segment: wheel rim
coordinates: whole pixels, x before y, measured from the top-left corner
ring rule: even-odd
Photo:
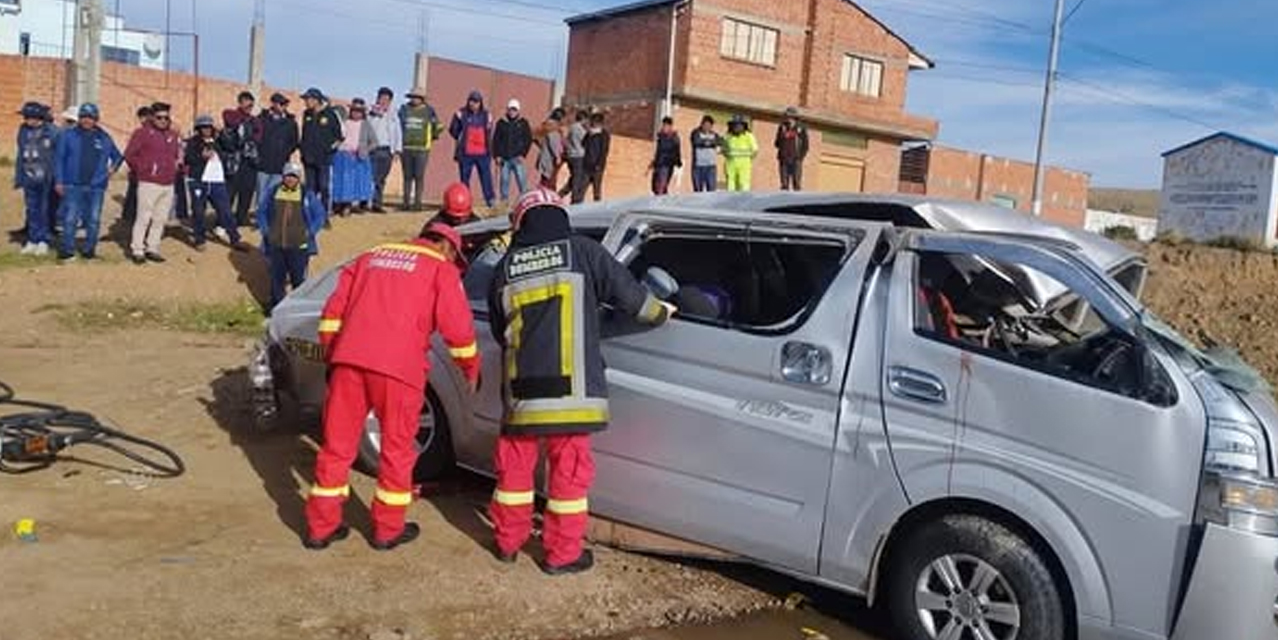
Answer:
[[[415,437],[416,453],[420,455],[424,451],[428,450],[433,443],[437,435],[434,416],[428,401],[423,407],[418,419],[418,429]],[[366,419],[366,427],[367,439],[374,453],[380,454],[382,446],[382,440],[380,430],[380,422],[371,410]]]
[[[1010,584],[998,570],[979,558],[960,554],[950,554],[936,559],[922,571],[916,582],[915,601],[919,621],[929,637],[938,640],[1013,640],[1017,638],[1021,622],[1019,599]]]

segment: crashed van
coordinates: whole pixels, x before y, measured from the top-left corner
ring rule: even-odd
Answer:
[[[889,611],[901,637],[911,640],[1278,639],[1278,489],[1273,442],[1278,412],[1265,384],[1241,362],[1195,349],[1138,301],[1146,267],[1136,254],[1103,238],[1057,227],[997,207],[904,197],[767,194],[627,201],[573,210],[574,231],[597,238],[654,291],[680,309],[668,325],[648,331],[604,310],[612,428],[595,438],[598,478],[589,500],[595,514],[858,595]],[[447,358],[435,361],[420,424],[418,475],[426,478],[457,464],[488,475],[502,411],[500,349],[488,334],[486,296],[503,248],[504,221],[490,220],[465,227],[472,262],[464,283],[479,325],[484,372],[475,396]],[[252,369],[262,424],[313,420],[324,394],[324,367],[315,343],[319,312],[336,279],[333,271],[313,279],[277,308]],[[377,465],[377,418],[370,415],[362,460]]]

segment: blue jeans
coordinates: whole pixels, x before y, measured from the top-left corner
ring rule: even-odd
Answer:
[[[693,187],[695,192],[709,192],[716,191],[717,187],[717,165],[711,165],[709,166],[694,166],[692,173]]]
[[[257,175],[257,202],[255,206],[259,207],[262,200],[266,195],[274,191],[275,188],[282,184],[283,180],[282,174],[271,174],[259,172]],[[256,209],[251,213],[255,217],[257,212]]]
[[[280,303],[286,295],[286,285],[290,285],[295,290],[302,285],[305,280],[310,258],[309,251],[304,249],[289,249],[270,247],[268,251],[268,256],[271,279],[271,296],[268,312]]]
[[[50,242],[50,230],[51,220],[49,208],[50,202],[49,193],[52,185],[46,183],[24,186],[25,216],[27,235],[27,242],[35,244]]]
[[[512,158],[503,160],[500,169],[500,177],[499,181],[500,193],[500,199],[506,202],[509,198],[509,192],[510,180],[513,175],[518,191],[516,195],[518,197],[522,195],[526,190],[526,172],[522,158]]]
[[[73,256],[75,252],[76,234],[77,227],[82,224],[86,232],[86,238],[82,253],[84,256],[95,255],[100,229],[101,211],[105,189],[88,186],[65,185],[61,211],[62,219],[62,232],[59,256],[65,258]]]
[[[206,242],[206,205],[211,203],[216,215],[217,225],[227,231],[232,243],[237,244],[242,240],[235,219],[231,216],[230,195],[226,184],[220,183],[190,182],[191,196],[191,212],[195,246],[202,245]]]
[[[469,187],[470,179],[473,170],[478,169],[481,188],[487,206],[491,207],[495,197],[492,176],[492,163],[491,158],[484,156],[466,156],[462,155],[459,163],[460,181]]]

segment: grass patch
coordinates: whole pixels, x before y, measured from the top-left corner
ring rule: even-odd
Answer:
[[[247,301],[232,303],[178,303],[169,305],[135,300],[98,300],[79,302],[68,305],[47,305],[37,309],[35,313],[52,313],[61,326],[69,330],[94,332],[148,328],[194,333],[235,335],[254,337],[261,334],[264,316],[258,304]]]
[[[56,264],[56,258],[52,253],[43,257],[38,257],[26,255],[22,255],[16,252],[0,252],[0,270],[16,268],[29,268]]]

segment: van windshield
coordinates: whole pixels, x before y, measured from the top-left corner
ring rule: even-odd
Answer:
[[[1270,385],[1258,371],[1246,363],[1234,350],[1221,346],[1215,346],[1202,350],[1191,343],[1146,307],[1140,311],[1141,325],[1158,339],[1171,353],[1180,367],[1187,375],[1203,369],[1224,386],[1240,392],[1269,391]]]

